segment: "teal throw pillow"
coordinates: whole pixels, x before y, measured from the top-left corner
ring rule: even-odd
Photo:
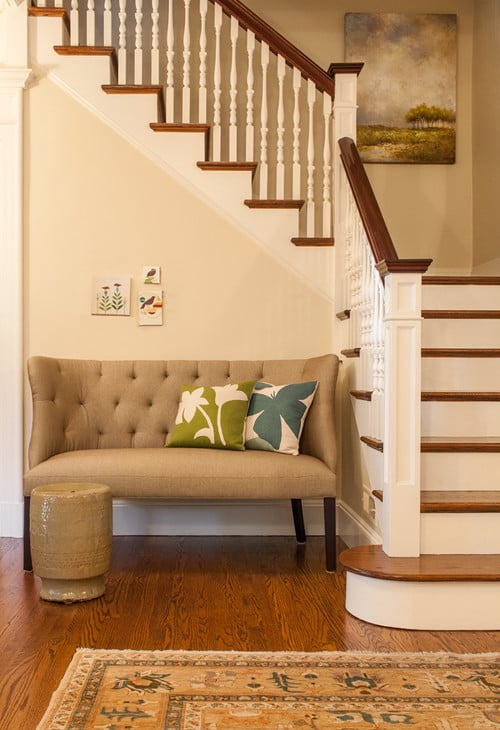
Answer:
[[[173,431],[167,446],[184,447],[197,447],[238,450],[244,450],[244,426],[250,398],[255,380],[221,386],[199,387],[184,386],[181,390],[180,401]]]
[[[254,387],[247,416],[245,431],[245,448],[250,449],[269,450],[287,454],[298,455],[300,438],[307,414],[313,400],[318,385],[317,381],[306,382],[276,386],[262,382],[257,382]]]

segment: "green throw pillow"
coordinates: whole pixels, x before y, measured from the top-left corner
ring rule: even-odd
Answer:
[[[318,385],[317,381],[300,383],[276,386],[261,382],[255,384],[247,416],[245,431],[245,448],[251,449],[269,450],[287,454],[298,455],[300,438],[307,414],[314,397]]]
[[[184,447],[197,447],[239,450],[244,450],[244,426],[250,398],[255,381],[246,381],[239,383],[222,386],[202,387],[184,386],[181,390],[179,407],[172,434],[167,446]]]

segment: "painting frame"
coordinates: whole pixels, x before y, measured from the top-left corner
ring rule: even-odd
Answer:
[[[456,90],[457,68],[457,15],[453,13],[346,13],[344,17],[345,62],[364,62],[364,67],[358,80],[358,98],[357,143],[362,161],[370,163],[427,164],[454,164],[456,160]]]

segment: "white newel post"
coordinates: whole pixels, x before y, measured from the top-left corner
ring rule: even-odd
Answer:
[[[347,221],[349,214],[349,207],[348,184],[341,160],[338,142],[342,137],[349,137],[356,141],[357,91],[357,73],[335,73],[334,123],[333,169],[334,189],[334,224],[336,269],[335,274],[335,306],[337,311],[346,308],[347,294],[346,290],[345,271],[343,264],[346,254]]]
[[[0,9],[0,259],[0,454],[0,536],[20,537],[23,533],[23,500],[22,496],[23,452],[23,382],[24,364],[23,341],[23,92],[30,74],[27,64],[27,5],[11,2]]]
[[[385,340],[384,470],[382,522],[383,549],[390,556],[418,556],[420,552],[420,445],[421,437],[420,414],[421,372],[421,273],[388,273],[385,277],[385,314],[384,318]]]

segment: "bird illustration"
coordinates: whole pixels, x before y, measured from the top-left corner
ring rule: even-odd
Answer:
[[[141,310],[148,306],[152,305],[155,300],[155,295],[153,295],[144,301],[143,302],[140,308]]]
[[[156,268],[151,268],[148,272],[146,276],[146,278],[148,278],[153,277],[156,273]]]

